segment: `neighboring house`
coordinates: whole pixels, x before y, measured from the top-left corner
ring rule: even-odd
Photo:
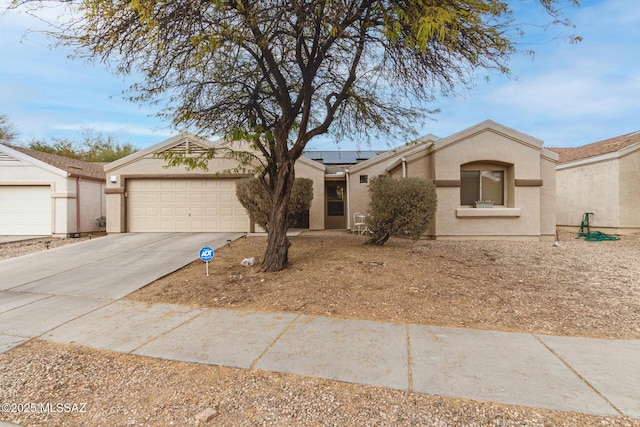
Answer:
[[[594,214],[590,216],[590,224],[593,230],[597,230],[623,234],[640,231],[640,130],[629,134],[623,135],[575,148],[552,148],[560,157],[556,171],[557,179],[557,223],[559,227],[574,229],[580,225],[584,213],[589,212]]]
[[[102,165],[77,160],[24,148],[0,144],[0,235],[54,235],[63,236],[105,230],[98,225],[98,218],[103,217],[105,213],[104,193],[105,185],[105,178]]]
[[[545,149],[541,141],[490,121],[486,121],[443,139],[430,135],[389,151],[308,151],[296,162],[296,176],[313,179],[314,197],[307,219],[302,221],[310,229],[351,229],[355,212],[367,213],[369,199],[368,184],[371,179],[380,176],[417,176],[433,180],[437,186],[438,210],[427,236],[438,239],[501,238],[516,239],[555,239],[555,168],[558,155]],[[235,182],[250,175],[245,173],[224,173],[237,167],[237,162],[224,157],[224,149],[243,149],[242,144],[235,142],[212,142],[189,133],[182,134],[107,165],[107,232],[210,231],[253,231],[257,229],[235,196]],[[167,168],[160,155],[167,150],[198,152],[216,147],[220,153],[210,160],[208,171],[192,170],[184,166]],[[493,200],[493,208],[474,208],[475,200]]]

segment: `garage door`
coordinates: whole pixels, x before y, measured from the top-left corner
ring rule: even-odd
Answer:
[[[127,184],[127,198],[128,232],[208,232],[249,231],[249,218],[244,208],[237,199],[235,193],[235,180],[231,179],[128,179]]]
[[[49,186],[0,186],[0,235],[50,235],[52,231],[51,222],[51,192]]]

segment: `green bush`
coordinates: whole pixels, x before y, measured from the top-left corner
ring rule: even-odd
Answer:
[[[435,214],[437,207],[437,198],[435,186],[431,181],[417,177],[403,178],[398,180],[385,177],[371,179],[369,190],[371,197],[369,215],[367,219],[367,225],[372,232],[371,243],[382,246],[391,236],[398,236],[418,240],[423,233],[428,229],[430,221]]]
[[[238,199],[248,212],[251,219],[257,224],[267,230],[272,204],[272,200],[267,190],[258,178],[241,179],[236,185],[236,194]],[[309,210],[313,197],[313,180],[305,178],[295,178],[288,209],[288,216],[289,226],[293,225],[297,215]]]

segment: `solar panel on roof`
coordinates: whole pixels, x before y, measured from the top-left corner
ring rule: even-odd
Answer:
[[[370,150],[362,151],[345,151],[336,150],[332,151],[306,151],[304,155],[316,161],[321,162],[326,165],[347,164],[355,164],[372,158],[377,156],[379,152]]]

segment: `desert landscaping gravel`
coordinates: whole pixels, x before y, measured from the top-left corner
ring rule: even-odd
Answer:
[[[393,240],[381,248],[366,245],[364,237],[332,232],[307,232],[292,240],[289,268],[280,273],[260,273],[259,266],[241,267],[239,262],[248,257],[262,257],[264,238],[241,239],[217,251],[207,279],[200,260],[126,297],[133,300],[240,309],[281,311],[330,316],[384,320],[448,326],[590,337],[640,339],[640,236],[627,236],[616,242],[586,242],[564,233],[557,248],[549,242],[462,242]],[[421,394],[292,375],[170,361],[34,340],[0,355],[0,403],[44,404],[44,408],[60,408],[61,412],[35,413],[0,412],[0,420],[35,426],[171,426],[209,425],[294,426],[640,426],[640,420],[623,417],[604,417]],[[46,248],[24,244],[11,247],[14,256]],[[6,245],[0,245],[0,257],[7,255]]]
[[[340,232],[308,232],[292,239],[289,268],[277,273],[261,273],[259,264],[246,268],[239,264],[246,257],[262,258],[265,247],[265,238],[239,239],[230,246],[220,249],[209,266],[210,276],[205,278],[202,261],[198,261],[130,295],[129,299],[151,303],[163,302],[208,307],[294,312],[304,314],[481,329],[601,338],[640,339],[640,235],[627,236],[619,241],[587,242],[568,233],[562,234],[558,247],[551,242],[493,241],[413,241],[393,239],[382,247],[368,245],[366,237]]]

